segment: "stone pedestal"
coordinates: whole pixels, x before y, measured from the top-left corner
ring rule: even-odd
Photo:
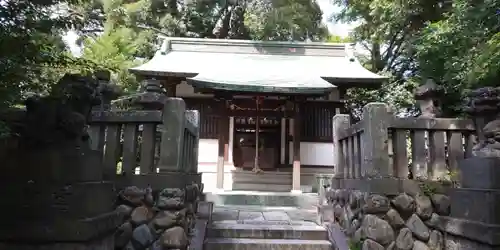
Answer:
[[[26,151],[20,150],[13,154],[9,155],[9,164],[15,164],[7,167],[10,171],[4,175],[0,183],[6,211],[0,225],[0,249],[14,250],[18,249],[29,250],[48,249],[61,250],[114,249],[113,234],[122,219],[120,215],[113,211],[113,203],[116,197],[113,183],[102,181],[101,153],[96,151],[71,148],[51,148]]]
[[[452,190],[451,195],[451,218],[444,218],[446,220],[446,227],[453,231],[448,233],[455,235],[446,239],[446,249],[500,249],[500,240],[497,238],[500,233],[500,194],[500,162],[500,158],[489,158],[473,157],[461,161],[459,165],[461,180],[461,188]],[[475,228],[474,232],[469,232],[468,228]],[[488,232],[479,234],[475,232]]]

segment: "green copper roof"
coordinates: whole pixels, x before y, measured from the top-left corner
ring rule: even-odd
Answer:
[[[336,86],[318,77],[315,77],[304,74],[300,75],[294,74],[258,74],[256,71],[234,70],[223,75],[217,73],[217,71],[200,73],[196,77],[188,78],[187,82],[197,88],[205,88],[231,91],[252,92],[275,93],[306,94],[324,94],[333,90]]]
[[[150,61],[138,67],[130,69],[131,72],[148,77],[167,76],[178,76],[187,77],[188,82],[195,87],[225,90],[261,92],[298,93],[326,93],[338,85],[347,84],[351,85],[366,84],[378,86],[385,78],[366,70],[352,55],[349,45],[345,44],[274,42],[268,42],[210,39],[166,38],[161,48]]]

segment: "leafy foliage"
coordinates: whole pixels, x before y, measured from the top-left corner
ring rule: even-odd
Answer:
[[[0,2],[0,108],[16,104],[25,95],[30,92],[44,92],[50,84],[54,83],[64,71],[79,68],[83,70],[91,68],[93,65],[85,61],[72,58],[67,52],[61,37],[62,32],[69,27],[79,27],[79,18],[61,10],[64,5],[77,3],[68,1],[27,1],[11,0]]]
[[[157,35],[184,37],[271,40],[323,40],[328,32],[321,22],[323,14],[314,0],[238,1],[200,1],[182,2],[174,0],[101,0],[74,7],[85,20],[86,28],[79,30],[85,48],[83,58],[91,60],[111,70],[116,83],[120,84],[129,93],[138,89],[138,83],[134,76],[127,72],[128,68],[141,62],[135,58],[150,58],[154,54]]]
[[[443,20],[429,24],[421,33],[415,45],[416,57],[418,65],[418,73],[420,77],[433,78],[447,90],[447,98],[443,100],[444,111],[450,114],[458,114],[462,111],[461,104],[468,89],[484,86],[499,86],[500,66],[500,17],[497,13],[500,9],[500,2],[489,0],[478,3],[461,0],[454,0],[452,9]]]
[[[366,61],[367,68],[390,76],[390,81],[378,91],[370,91],[354,90],[349,93],[351,101],[388,101],[399,113],[412,114],[412,93],[414,88],[429,78],[444,86],[446,95],[442,102],[445,115],[452,116],[461,113],[461,104],[467,89],[482,86],[497,86],[500,68],[499,17],[500,2],[492,0],[481,1],[453,0],[418,0],[400,1],[378,0],[356,0],[350,1],[334,0],[334,3],[342,5],[342,10],[334,18],[347,22],[355,21],[361,23],[353,32],[352,37],[368,51],[369,56]],[[354,108],[359,108],[361,103],[357,102]]]
[[[124,28],[119,28],[105,33],[97,38],[88,38],[84,43],[84,48],[82,57],[88,60],[95,62],[102,67],[113,72],[111,81],[119,83],[125,92],[134,92],[138,90],[138,84],[136,79],[132,74],[128,72],[128,69],[140,64],[142,60],[139,60],[134,57],[139,47],[134,44],[139,40],[131,30]]]

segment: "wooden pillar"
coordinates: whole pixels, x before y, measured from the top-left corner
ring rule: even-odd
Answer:
[[[182,82],[182,78],[172,78],[170,77],[166,79],[163,84],[166,91],[166,95],[169,97],[176,97],[177,94],[176,93],[177,85],[181,83]]]
[[[291,160],[291,152],[293,149],[291,143],[291,139],[293,135],[292,131],[293,127],[293,119],[289,118],[286,118],[285,121],[286,125],[285,126],[285,133],[286,137],[285,142],[286,140],[285,153],[285,164],[287,167],[292,163]]]
[[[328,98],[329,100],[333,101],[337,101],[337,102],[345,99],[345,90],[341,91],[339,88],[335,88],[330,94]],[[341,113],[341,109],[340,107],[336,107],[335,110],[335,114],[339,114]]]
[[[299,104],[296,100],[295,104],[293,124],[293,161],[292,188],[292,192],[301,193],[301,186],[300,182],[301,176],[300,165],[300,144],[301,120],[300,113]]]
[[[219,112],[223,113],[218,121],[218,153],[217,164],[216,183],[216,187],[219,191],[224,189],[224,168],[225,156],[224,158],[225,153],[226,143],[228,132],[228,123],[229,119],[227,117],[228,112],[227,112],[225,100],[221,100],[219,103]]]
[[[287,120],[286,118],[282,118],[281,121],[281,126],[280,145],[280,165],[285,165],[289,162],[288,161],[286,153],[286,148],[288,143],[288,139],[286,131]]]
[[[229,137],[228,148],[229,146],[228,153],[228,161],[230,165],[233,165],[233,156],[234,138],[234,123],[235,121],[233,116],[229,117]]]
[[[339,88],[337,91],[337,98],[338,96],[337,100],[340,101],[341,101],[345,100],[345,96],[346,96],[347,89],[343,88]],[[342,109],[339,107],[338,106],[335,110],[335,114],[340,114],[342,113]],[[344,107],[345,109],[345,106]]]

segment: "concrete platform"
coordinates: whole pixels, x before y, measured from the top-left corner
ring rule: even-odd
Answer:
[[[332,250],[331,242],[324,240],[320,241],[316,240],[305,240],[283,239],[270,239],[226,238],[211,238],[206,241],[205,246],[205,250],[274,250]]]

